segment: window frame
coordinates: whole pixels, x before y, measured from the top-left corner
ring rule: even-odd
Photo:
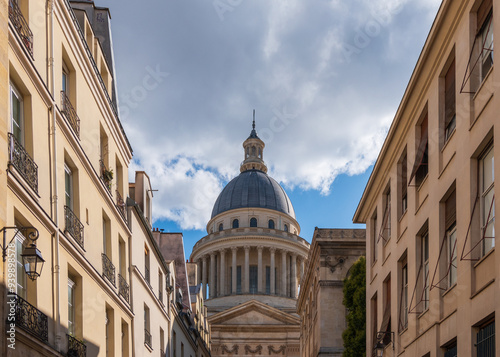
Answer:
[[[495,184],[494,171],[494,146],[492,142],[486,148],[478,159],[479,163],[479,181],[480,203],[480,239],[482,240],[481,247],[481,257],[485,256],[490,251],[495,247],[495,233],[494,229],[495,213],[495,206],[494,208],[495,199],[494,182]],[[485,188],[485,180],[486,176],[485,171],[485,159],[487,159],[490,154],[492,154],[491,158],[492,164],[490,165],[491,169],[491,183]],[[487,228],[491,224],[493,228],[493,237],[488,237],[485,236]],[[487,247],[487,239],[491,239],[491,245]],[[490,203],[488,206],[488,198],[490,194],[492,194]],[[490,216],[491,212],[494,213],[492,217]]]
[[[65,204],[73,213],[74,211],[74,193],[73,189],[74,185],[73,180],[73,173],[71,169],[67,163],[65,161],[64,165],[65,177]]]
[[[452,287],[453,285],[457,283],[457,265],[458,261],[457,250],[457,230],[456,223],[454,223],[447,229],[446,233],[447,247],[446,246],[447,252],[447,261],[449,268],[448,277],[447,282],[448,280],[448,287]]]
[[[249,224],[251,225],[249,226],[253,228],[258,227],[258,221],[256,217],[251,217],[250,220]]]
[[[76,284],[70,276],[68,276],[68,332],[71,336],[75,336],[76,314],[75,298],[76,292]]]
[[[15,83],[10,82],[10,93],[9,97],[10,101],[9,105],[10,107],[10,128],[11,132],[21,146],[25,147],[25,133],[24,104],[24,99],[21,93],[14,84]],[[14,117],[14,108],[13,104],[14,96],[19,103],[19,124]],[[14,127],[15,123],[19,133],[17,135]]]
[[[430,264],[429,259],[429,231],[427,231],[422,234],[420,239],[421,257],[422,279],[422,293],[423,311],[427,310],[429,307],[429,300],[430,286],[429,282],[430,278],[429,273],[430,272],[429,268]]]

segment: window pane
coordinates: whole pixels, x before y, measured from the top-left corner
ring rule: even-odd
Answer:
[[[454,230],[449,234],[449,245],[448,243],[450,261],[449,280],[449,285],[451,286],[456,283],[457,275],[457,250],[455,244],[456,246],[456,229],[452,229]]]
[[[494,181],[494,157],[493,148],[491,148],[488,153],[484,156],[482,160],[483,168],[483,183],[482,192],[484,192]]]
[[[22,121],[22,113],[21,100],[16,93],[12,90],[12,101],[11,105],[12,119],[12,130],[15,138],[22,144],[23,144]]]

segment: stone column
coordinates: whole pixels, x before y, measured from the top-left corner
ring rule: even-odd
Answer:
[[[210,253],[210,286],[209,284],[210,292],[210,298],[214,298],[216,297],[215,284],[215,252],[211,252],[213,253]]]
[[[197,268],[196,285],[199,285],[201,282],[201,268],[202,270],[201,260],[199,259],[197,260],[196,261]]]
[[[299,278],[300,282],[304,274],[305,267],[305,263],[306,257],[302,256],[301,255],[300,270],[300,280]]]
[[[293,253],[292,252],[291,259],[292,257],[291,268],[291,294],[290,294],[292,298],[297,298],[297,267],[296,269],[297,261],[297,254]]]
[[[271,295],[275,295],[276,291],[275,290],[275,254],[276,248],[272,247],[270,249],[270,293]]]
[[[233,247],[231,248],[232,252],[232,289],[231,293],[234,294],[238,293],[237,292],[237,249],[239,248],[235,247]]]
[[[249,256],[250,246],[246,246],[244,247],[245,253],[245,270],[244,288],[243,292],[247,294],[249,293]]]
[[[202,277],[203,291],[204,297],[206,300],[207,296],[207,255],[204,255],[202,258]]]
[[[257,247],[258,253],[258,266],[257,285],[257,292],[259,293],[263,293],[263,269],[262,256],[263,246],[259,246]]]
[[[287,296],[287,261],[286,256],[287,254],[285,250],[282,250],[282,282],[281,293],[283,296]]]
[[[225,283],[226,279],[226,272],[225,257],[225,253],[226,249],[220,249],[220,268],[221,270],[219,276],[220,274],[220,279],[219,294],[220,296],[224,296],[226,292],[226,287]]]

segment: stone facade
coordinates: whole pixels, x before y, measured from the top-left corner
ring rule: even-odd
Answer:
[[[365,254],[365,229],[324,229],[316,228],[313,237],[304,275],[301,281],[299,298],[297,304],[297,310],[301,320],[300,345],[300,357],[320,356],[337,357],[342,356],[343,348],[342,333],[346,327],[346,311],[343,303],[343,282],[347,275],[352,264],[361,256]]]

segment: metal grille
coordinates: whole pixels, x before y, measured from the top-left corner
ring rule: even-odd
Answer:
[[[477,334],[477,345],[476,343],[477,351],[477,357],[495,357],[495,323],[493,320],[492,322],[480,329]]]
[[[9,141],[9,164],[13,165],[23,178],[34,191],[38,194],[38,167],[34,161],[27,152],[23,146],[19,142],[12,133],[8,133]]]
[[[62,111],[66,119],[74,131],[77,137],[80,138],[80,120],[75,110],[68,97],[64,91],[61,91],[61,95]]]
[[[126,303],[130,303],[130,298],[129,291],[130,293],[129,286],[129,285],[124,277],[120,274],[118,274],[119,284],[119,294],[128,302]]]
[[[126,211],[126,204],[118,190],[116,190],[116,205],[115,205],[117,209],[120,213],[125,222],[126,220],[127,222]]]
[[[116,288],[115,273],[115,268],[114,266],[108,257],[103,252],[102,256],[103,268],[103,276],[106,277]]]
[[[68,344],[68,348],[67,357],[84,357],[86,356],[86,352],[87,346],[76,338],[72,336],[68,335],[67,336]]]
[[[27,22],[22,13],[16,1],[14,0],[9,0],[9,18],[12,24],[16,30],[23,43],[31,57],[33,58],[33,36],[32,32],[29,27]]]
[[[65,212],[65,222],[66,226],[65,230],[69,233],[82,248],[84,248],[84,226],[77,217],[68,206],[64,206]]]
[[[15,323],[16,327],[19,327],[44,342],[48,342],[48,317],[35,307],[19,296],[14,294],[13,298],[9,296],[8,301],[15,300]]]
[[[152,348],[152,337],[148,330],[146,328],[145,331],[145,344],[151,348]]]

